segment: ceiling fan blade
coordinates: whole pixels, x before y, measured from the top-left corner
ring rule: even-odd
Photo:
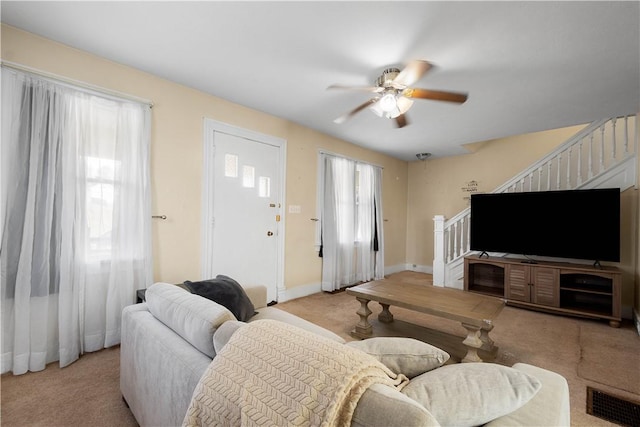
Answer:
[[[426,61],[420,60],[414,60],[409,63],[396,77],[393,81],[394,87],[400,86],[399,88],[401,89],[411,85],[417,81],[431,68],[432,68],[432,64]]]
[[[427,99],[460,103],[464,103],[467,99],[468,95],[463,93],[459,93],[442,91],[431,90],[415,88],[406,88],[402,93],[402,95],[411,98]]]
[[[334,122],[339,124],[343,123],[359,112],[373,104],[379,100],[376,98],[372,98],[363,104],[357,107],[353,110],[341,116],[334,120]]]
[[[397,127],[400,128],[401,128],[407,125],[408,123],[405,114],[400,114],[395,118]]]
[[[361,86],[353,86],[337,85],[335,84],[328,87],[327,86],[327,90],[332,89],[353,90],[369,92],[380,92],[384,89],[383,88],[375,86],[368,87],[364,86],[360,87]]]
[[[414,101],[406,97],[402,96],[398,96],[397,100],[397,104],[399,111],[400,114],[403,114],[407,112],[410,108],[413,105]]]

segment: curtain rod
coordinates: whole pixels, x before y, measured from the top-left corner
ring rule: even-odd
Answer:
[[[319,154],[322,154],[334,157],[342,158],[353,161],[357,163],[365,164],[368,165],[382,169],[384,169],[384,167],[380,165],[369,162],[363,161],[359,159],[332,152],[323,149],[319,149]]]
[[[117,99],[137,102],[148,105],[151,109],[153,106],[153,102],[149,100],[99,86],[90,84],[82,81],[76,80],[58,75],[9,61],[1,60],[0,66],[31,74],[47,79],[52,80],[57,83],[72,85],[93,93],[96,94],[109,96]]]

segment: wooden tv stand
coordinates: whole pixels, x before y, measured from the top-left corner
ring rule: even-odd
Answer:
[[[598,268],[587,265],[553,262],[528,263],[528,260],[515,258],[467,256],[464,261],[464,290],[502,298],[510,305],[557,313],[609,320],[610,327],[619,327],[621,319],[621,271],[615,267],[605,266]]]

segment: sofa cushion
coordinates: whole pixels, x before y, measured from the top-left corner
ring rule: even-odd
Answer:
[[[222,275],[217,275],[215,279],[206,280],[197,282],[185,281],[184,284],[192,293],[202,296],[224,306],[231,311],[237,320],[247,322],[255,313],[255,307],[240,284],[230,277]]]
[[[148,288],[145,295],[149,311],[159,320],[203,353],[212,358],[216,355],[213,345],[213,334],[218,326],[229,320],[236,320],[233,314],[225,307],[212,301],[193,294],[175,285],[164,283],[155,283]]]
[[[570,398],[568,384],[565,378],[557,373],[538,367],[523,363],[516,363],[512,367],[533,376],[541,382],[541,388],[532,399],[520,408],[488,423],[484,427],[532,426],[564,426],[569,427],[571,423],[570,411]]]
[[[425,373],[413,379],[401,392],[424,406],[442,425],[471,426],[481,425],[516,410],[527,403],[540,389],[541,383],[534,377],[516,369],[491,363],[466,363],[445,366]]]
[[[394,372],[411,378],[441,366],[449,359],[450,355],[446,352],[436,347],[418,340],[410,338],[396,337],[376,337],[358,341],[348,342],[346,345],[359,349],[373,356]]]

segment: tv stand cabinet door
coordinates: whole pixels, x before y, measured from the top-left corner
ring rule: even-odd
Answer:
[[[553,307],[559,307],[559,270],[556,268],[541,266],[533,266],[522,264],[509,264],[506,268],[506,290],[505,294],[507,300],[518,301]]]
[[[530,302],[531,298],[531,292],[530,267],[526,265],[516,264],[507,264],[505,270],[505,296],[507,300],[510,300],[526,302]]]
[[[559,307],[559,269],[540,266],[541,267],[531,266],[531,283],[533,284],[531,294],[532,300],[531,302],[536,304],[554,307]]]

